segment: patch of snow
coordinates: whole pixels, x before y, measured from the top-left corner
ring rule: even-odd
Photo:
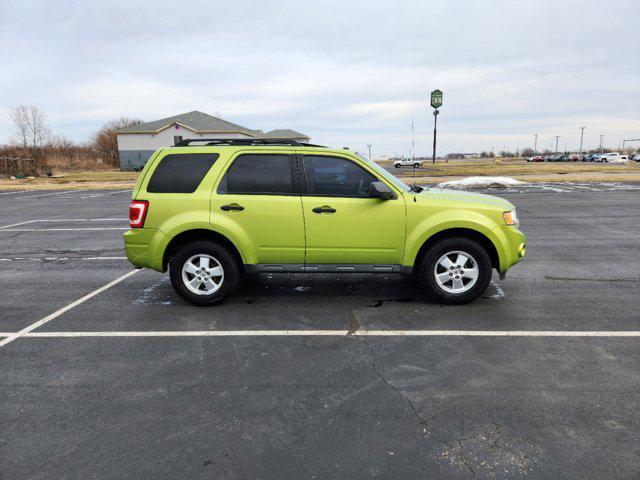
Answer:
[[[437,187],[446,188],[462,189],[473,188],[505,188],[516,185],[521,185],[527,183],[508,177],[473,176],[458,180],[455,180],[439,183]]]
[[[499,284],[492,282],[491,283],[491,287],[492,285],[495,289],[495,293],[490,295],[485,298],[498,299],[505,298],[506,296],[505,292],[504,291]]]

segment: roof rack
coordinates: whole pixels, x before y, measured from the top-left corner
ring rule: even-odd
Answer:
[[[322,147],[319,145],[315,145],[298,141],[294,139],[282,139],[260,138],[244,138],[246,139],[232,138],[227,139],[223,138],[195,138],[191,139],[185,139],[173,145],[178,147],[189,146],[193,143],[204,143],[204,146],[225,145],[283,145],[309,147]]]

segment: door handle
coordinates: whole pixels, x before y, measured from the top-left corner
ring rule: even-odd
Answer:
[[[224,211],[240,211],[244,210],[244,207],[238,204],[234,203],[232,204],[227,205],[223,205],[219,208]]]
[[[333,208],[325,205],[325,206],[313,208],[312,211],[315,213],[335,213],[336,211],[337,210]]]

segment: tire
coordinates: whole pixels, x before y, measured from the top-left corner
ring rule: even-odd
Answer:
[[[420,166],[420,163],[414,163],[414,167],[417,168],[421,167]]]
[[[180,248],[170,260],[170,279],[174,290],[186,301],[197,306],[209,306],[219,304],[237,290],[241,275],[241,269],[235,257],[226,246],[211,241],[195,241]],[[198,266],[205,268],[204,273],[199,269],[194,273],[186,270],[192,270]],[[207,266],[200,262],[201,258],[205,259]],[[190,278],[193,283],[190,288],[188,284]],[[198,282],[199,277],[206,281]],[[192,267],[184,267],[189,263]],[[198,285],[196,289],[193,284]]]
[[[395,164],[395,168],[399,168],[402,166],[399,164]]]
[[[484,292],[491,281],[492,269],[490,257],[484,248],[476,242],[470,239],[462,237],[451,237],[439,241],[428,250],[421,262],[419,268],[419,278],[423,286],[429,295],[440,303],[454,305],[466,304],[474,300]],[[459,271],[455,262],[460,254],[468,259]],[[443,259],[446,255],[453,267],[452,271],[446,270],[440,262],[448,263]],[[441,284],[436,277],[436,273],[443,274],[450,273],[445,279],[452,277]],[[454,279],[459,279],[463,288],[459,288],[460,282],[454,285]],[[471,276],[474,270],[477,270],[475,280]],[[455,274],[463,272],[458,278]],[[461,291],[455,293],[456,289]]]

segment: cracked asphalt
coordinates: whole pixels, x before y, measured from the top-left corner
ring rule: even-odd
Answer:
[[[640,477],[640,351],[638,338],[452,337],[377,337],[358,335],[359,329],[575,330],[640,331],[640,189],[604,184],[490,191],[515,203],[528,239],[528,257],[501,282],[496,276],[485,297],[465,307],[438,306],[425,298],[408,277],[389,275],[263,275],[247,280],[238,295],[216,308],[196,308],[182,302],[172,291],[166,275],[144,270],[50,321],[35,332],[63,332],[345,329],[344,337],[146,337],[20,338],[0,349],[0,479],[316,478],[463,479],[537,478],[628,479]],[[14,333],[132,270],[123,257],[122,234],[127,225],[128,192],[93,191],[46,194],[33,191],[0,195],[0,332]],[[100,230],[72,230],[89,225]]]

